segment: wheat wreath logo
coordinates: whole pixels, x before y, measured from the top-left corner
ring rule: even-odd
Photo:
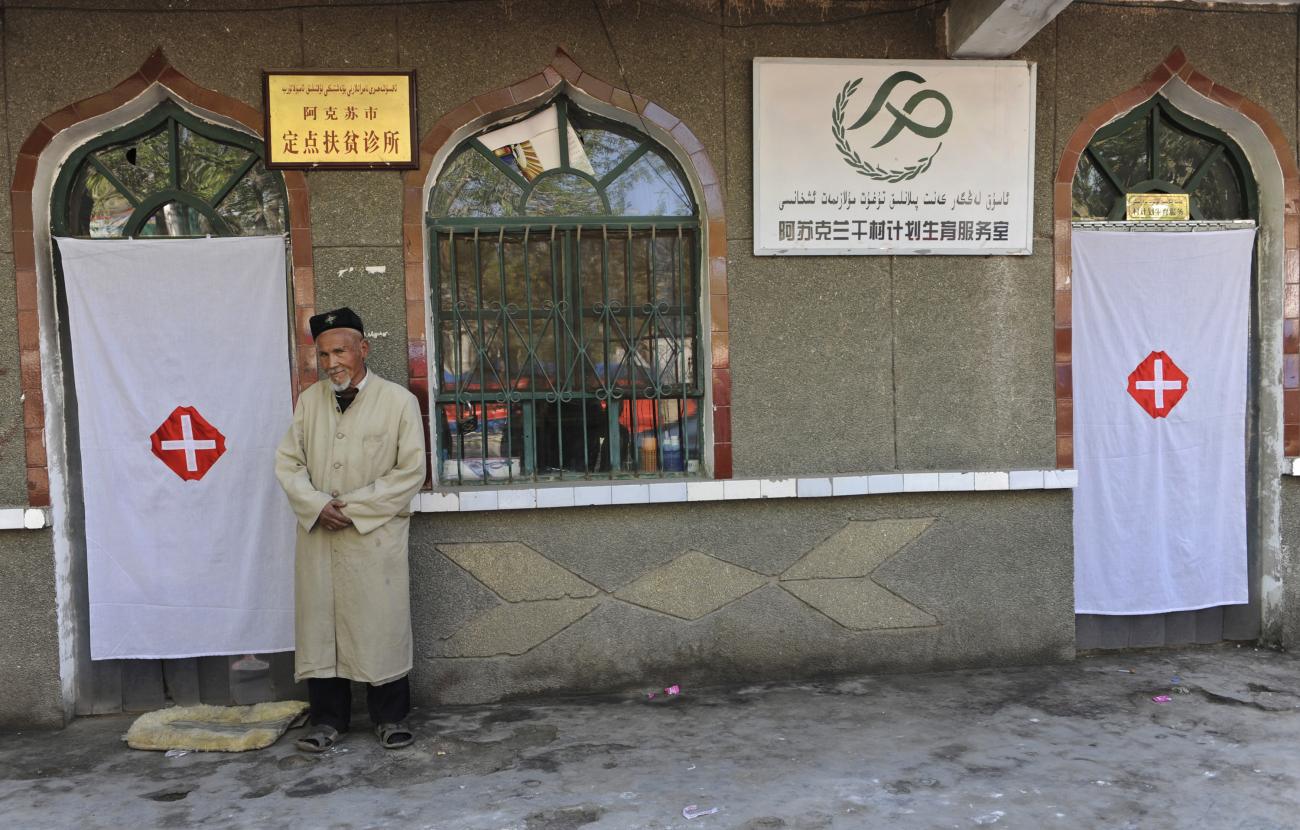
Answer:
[[[923,89],[913,94],[903,105],[901,110],[889,102],[889,97],[900,84],[907,82],[922,84],[927,83],[923,77],[911,71],[900,71],[891,75],[880,85],[865,112],[851,126],[844,127],[845,111],[849,100],[861,85],[862,78],[847,82],[838,94],[832,113],[832,133],[837,148],[847,164],[863,175],[873,180],[896,183],[913,179],[927,171],[935,157],[942,148],[942,142],[928,155],[909,165],[896,169],[876,166],[863,159],[847,140],[845,132],[859,129],[875,120],[883,110],[893,116],[894,122],[871,149],[876,149],[892,142],[906,129],[915,135],[932,139],[942,137],[951,126],[953,111],[948,98],[936,90]],[[926,101],[936,101],[943,106],[943,117],[937,125],[922,124],[910,116]]]

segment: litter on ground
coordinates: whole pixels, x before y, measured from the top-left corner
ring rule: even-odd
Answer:
[[[683,817],[689,821],[702,816],[715,814],[719,812],[721,808],[715,807],[707,809],[701,809],[696,805],[692,804],[683,808],[682,813]]]

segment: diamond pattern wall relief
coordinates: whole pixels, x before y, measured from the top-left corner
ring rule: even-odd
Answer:
[[[454,562],[507,602],[518,602],[595,596],[600,593],[599,589],[524,544],[513,542],[499,543],[451,544],[438,545],[438,549]]]
[[[599,603],[596,599],[566,599],[504,604],[471,619],[444,643],[443,654],[448,657],[487,657],[524,654],[572,625],[596,608]]]
[[[851,521],[811,551],[780,576],[780,587],[844,627],[857,630],[929,627],[939,625],[935,617],[877,582],[871,575],[883,564],[901,553],[933,524],[934,518],[901,520]]]
[[[865,577],[924,533],[935,520],[931,518],[916,519],[864,521],[851,521],[809,552],[780,576],[783,580]]]
[[[814,547],[778,577],[761,574],[696,550],[689,551],[613,592],[604,591],[519,541],[438,545],[440,552],[500,598],[501,604],[475,616],[442,641],[443,657],[489,657],[521,655],[552,639],[604,604],[628,604],[689,622],[702,619],[766,585],[775,585],[842,627],[855,631],[932,628],[941,625],[937,618],[873,576],[883,563],[900,556],[936,521],[932,518],[851,522]]]
[[[699,552],[692,551],[647,574],[614,595],[617,599],[686,620],[696,620],[731,603],[767,583],[766,577]]]
[[[937,625],[937,620],[931,615],[884,588],[868,578],[855,579],[802,580],[783,582],[780,587],[844,627],[860,631],[883,629],[924,627]]]

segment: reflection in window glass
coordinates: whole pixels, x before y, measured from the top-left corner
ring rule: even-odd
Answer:
[[[448,165],[440,176],[431,196],[430,209],[434,215],[452,217],[485,216],[512,216],[517,214],[516,206],[522,195],[522,189],[505,175],[498,167],[476,150],[470,148],[460,152]]]
[[[1167,100],[1157,96],[1119,121],[1102,129],[1079,159],[1072,185],[1072,213],[1075,218],[1090,220],[1125,217],[1125,193],[1190,193],[1190,208],[1192,220],[1224,220],[1253,218],[1253,190],[1246,190],[1251,175],[1238,149],[1226,136],[1175,109]]]
[[[612,213],[627,216],[686,216],[692,213],[692,207],[683,182],[660,156],[651,152],[644,155],[609,185],[607,192]]]
[[[288,230],[287,203],[281,175],[267,171],[257,156],[255,140],[196,120],[173,104],[164,104],[142,119],[141,138],[104,138],[115,143],[105,147],[90,146],[80,151],[70,163],[77,172],[65,186],[67,205],[55,218],[56,231],[86,237],[121,238],[134,228],[143,236],[249,235],[283,234]],[[167,197],[167,206],[156,208],[161,194],[180,190],[184,197]],[[170,151],[176,145],[175,159]]]
[[[453,297],[457,298],[460,310],[468,312],[482,308],[484,303],[501,303],[535,311],[533,319],[546,320],[560,300],[553,278],[553,270],[564,246],[553,244],[549,234],[537,233],[529,236],[527,262],[523,256],[523,234],[507,235],[500,241],[505,253],[503,270],[505,286],[502,292],[500,273],[496,270],[498,235],[491,233],[480,236],[477,248],[479,259],[475,260],[475,242],[473,231],[456,235],[454,243],[444,242],[438,246],[438,273],[443,275],[439,288],[439,310],[448,313],[453,311]],[[451,351],[444,351],[444,358],[451,359]]]
[[[1139,119],[1115,136],[1094,141],[1089,148],[1103,164],[1105,164],[1121,185],[1127,187],[1150,178],[1150,159],[1148,135],[1148,121]]]
[[[1157,134],[1158,157],[1157,161],[1156,178],[1176,184],[1182,187],[1208,157],[1216,145],[1206,139],[1195,135],[1169,120],[1162,119]]]
[[[88,236],[92,238],[115,238],[123,235],[134,209],[130,201],[101,174],[89,164],[83,164],[72,190],[69,201],[69,211],[72,222],[71,232],[78,236]]]
[[[211,201],[247,161],[252,153],[242,148],[210,140],[182,126],[179,130],[180,184],[183,189],[200,196],[206,201]]]
[[[280,234],[287,230],[284,221],[286,214],[285,197],[277,176],[266,170],[259,160],[241,179],[217,208],[219,214],[229,227],[232,235],[242,236]]]
[[[605,210],[599,194],[591,182],[574,173],[545,174],[537,179],[529,196],[526,208],[527,214],[534,216],[578,216],[604,214]]]
[[[610,131],[598,129],[579,129],[579,134],[584,145],[588,159],[597,178],[602,179],[636,148],[641,145],[638,141]]]
[[[171,180],[169,140],[167,130],[163,130],[128,144],[108,148],[94,154],[97,160],[139,200],[150,194],[169,187]]]
[[[1240,218],[1244,215],[1244,206],[1236,175],[1226,157],[1220,154],[1212,162],[1192,193],[1193,202],[1198,205],[1202,218],[1206,220],[1216,220]]]
[[[1076,218],[1094,220],[1103,220],[1107,219],[1116,199],[1120,194],[1085,154],[1081,160],[1075,175],[1072,191],[1073,214]]]
[[[625,234],[616,232],[611,237],[607,230],[592,229],[583,233],[578,241],[579,251],[576,276],[581,290],[581,301],[585,304],[613,304],[624,307],[627,303],[626,280],[622,279],[627,247]],[[610,272],[608,264],[613,264],[617,270]]]
[[[178,237],[189,237],[209,235],[215,232],[213,227],[207,216],[192,206],[178,202],[170,202],[157,209],[144,224],[139,233],[141,237],[167,236]]]
[[[638,273],[644,272],[650,274],[650,302],[666,304],[681,311],[688,309],[693,302],[695,291],[688,249],[682,245],[678,235],[670,229],[665,232],[653,235],[651,243],[643,249],[638,246],[634,251],[635,267]]]

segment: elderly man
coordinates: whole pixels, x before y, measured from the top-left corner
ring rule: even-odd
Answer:
[[[369,714],[382,747],[396,748],[412,744],[414,735],[404,721],[410,709],[409,672],[413,664],[408,587],[409,504],[425,479],[425,448],[421,413],[415,397],[405,388],[377,376],[365,366],[369,347],[359,315],[345,307],[309,319],[320,367],[326,377],[300,394],[291,427],[277,451],[276,474],[298,519],[295,576],[296,622],[296,680],[307,679],[312,729],[296,743],[303,751],[322,752],[332,747],[350,725],[352,680],[366,683]]]

